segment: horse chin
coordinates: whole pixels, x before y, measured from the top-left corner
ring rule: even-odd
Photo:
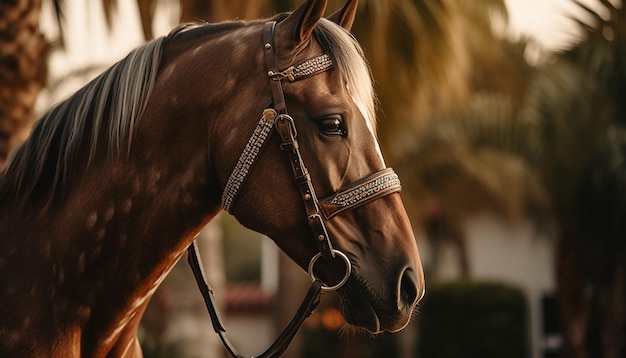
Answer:
[[[386,327],[381,322],[378,315],[374,311],[372,307],[368,306],[367,310],[356,310],[348,311],[344,305],[341,312],[347,324],[341,329],[345,333],[358,333],[375,336],[385,332],[396,333],[404,329],[410,322],[410,317],[403,323],[398,323]]]
[[[361,306],[357,309],[347,304],[343,304],[341,310],[343,316],[347,324],[343,329],[346,331],[365,333],[372,335],[376,335],[382,333],[380,321],[372,306],[368,304]]]
[[[376,335],[386,332],[394,333],[402,330],[409,324],[412,314],[407,317],[403,317],[396,309],[385,309],[385,305],[382,299],[365,283],[360,280],[356,280],[350,279],[346,285],[341,291],[341,312],[347,324],[343,331],[352,332],[359,332],[371,335]]]

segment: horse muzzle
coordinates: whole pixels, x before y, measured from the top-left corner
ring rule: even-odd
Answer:
[[[405,328],[409,323],[417,305],[424,293],[424,282],[415,269],[406,267],[396,277],[397,286],[387,292],[383,290],[375,288],[373,283],[368,281],[358,274],[354,275],[339,292],[342,300],[342,314],[349,325],[365,330],[371,334],[377,334],[385,332],[395,333]]]

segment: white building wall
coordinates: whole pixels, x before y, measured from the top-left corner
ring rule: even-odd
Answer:
[[[511,284],[520,288],[525,292],[529,311],[529,337],[531,341],[531,357],[540,358],[545,344],[542,332],[541,298],[545,294],[554,293],[555,287],[553,248],[553,241],[546,234],[541,232],[529,222],[525,222],[515,225],[508,224],[491,215],[479,215],[466,224],[467,253],[470,264],[470,277],[477,279],[495,280]]]

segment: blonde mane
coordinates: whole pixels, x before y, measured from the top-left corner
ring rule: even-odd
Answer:
[[[348,90],[355,100],[357,105],[365,110],[366,120],[369,121],[372,128],[376,129],[376,99],[374,93],[371,72],[364,55],[362,48],[355,38],[353,37],[341,27],[326,19],[321,19],[314,32],[315,36],[322,47],[333,59],[343,78]]]
[[[29,138],[14,151],[4,171],[0,173],[0,201],[8,196],[26,197],[49,190],[53,191],[52,200],[63,191],[69,178],[76,169],[76,163],[81,152],[85,150],[88,154],[87,166],[91,163],[101,142],[108,143],[108,158],[125,154],[130,151],[134,131],[144,110],[156,79],[164,43],[175,40],[188,29],[203,28],[214,31],[212,26],[182,26],[175,29],[166,37],[158,38],[135,50],[67,99],[55,106],[40,118],[35,125]],[[343,78],[347,88],[358,106],[363,109],[371,127],[376,129],[375,100],[371,74],[360,45],[349,33],[329,20],[322,19],[315,30],[315,36],[323,48],[333,59]],[[216,27],[228,29],[243,25],[239,22]]]

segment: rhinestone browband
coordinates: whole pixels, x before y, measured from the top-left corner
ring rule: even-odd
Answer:
[[[306,61],[297,66],[294,67],[293,74],[293,80],[297,80],[314,74],[320,72],[325,71],[329,69],[333,66],[333,62],[328,54],[323,54],[321,55]]]
[[[315,57],[295,66],[291,66],[284,70],[277,72],[271,70],[267,73],[273,80],[277,80],[279,81],[285,78],[292,82],[327,70],[333,67],[332,61],[329,55],[326,53]]]

